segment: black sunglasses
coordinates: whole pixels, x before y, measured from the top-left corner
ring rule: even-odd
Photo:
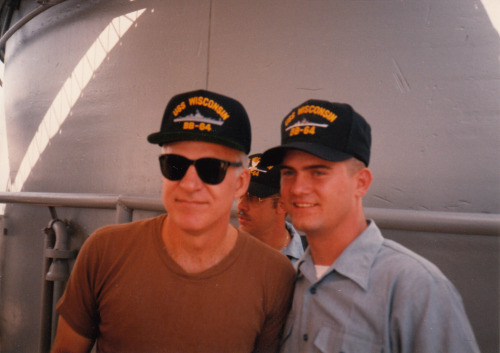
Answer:
[[[238,167],[243,165],[239,162],[231,162],[215,158],[202,158],[195,160],[191,160],[180,155],[172,154],[164,154],[159,157],[161,171],[164,177],[173,181],[181,180],[185,175],[190,165],[194,165],[199,177],[204,183],[214,185],[221,183],[225,177],[227,169],[231,166],[235,166]]]

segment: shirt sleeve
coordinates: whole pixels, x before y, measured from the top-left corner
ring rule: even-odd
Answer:
[[[284,264],[280,267],[281,271],[268,271],[268,283],[275,283],[275,286],[266,286],[270,289],[266,299],[266,319],[261,332],[256,342],[254,352],[277,352],[281,338],[283,328],[291,306],[295,279],[295,271],[289,260],[283,256]]]
[[[466,314],[460,295],[450,281],[440,273],[414,276],[410,273],[397,283],[393,295],[393,303],[392,307],[390,329],[392,352],[408,353],[447,352],[462,353],[479,351],[474,335]]]
[[[99,319],[95,295],[95,290],[94,286],[95,280],[94,276],[97,272],[98,257],[99,257],[96,247],[95,236],[91,235],[84,243],[78,255],[69,279],[64,293],[57,305],[57,311],[76,332],[85,337],[92,339],[96,338],[98,331]]]

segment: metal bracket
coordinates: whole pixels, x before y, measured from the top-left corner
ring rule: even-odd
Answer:
[[[6,236],[8,233],[7,227],[6,224],[6,217],[2,215],[0,215],[0,235]]]

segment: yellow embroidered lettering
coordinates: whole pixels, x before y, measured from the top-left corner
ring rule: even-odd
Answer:
[[[228,112],[220,105],[216,102],[215,101],[205,97],[199,96],[201,97],[193,97],[189,99],[189,105],[193,106],[194,105],[198,105],[207,107],[213,110],[214,111],[224,120],[228,119],[230,116]]]
[[[301,133],[305,135],[314,135],[316,126],[305,125],[304,128],[299,127],[301,126],[296,126],[291,128],[289,134],[290,137],[301,134]]]
[[[174,117],[177,117],[180,112],[186,108],[185,102],[184,101],[182,102],[178,105],[177,106],[174,110],[173,113]]]
[[[293,127],[290,131],[289,136],[291,137],[299,134],[301,129],[298,127]]]
[[[184,130],[193,130],[195,126],[194,122],[184,122],[183,127]]]
[[[333,122],[338,116],[334,113],[329,110],[319,106],[311,105],[306,105],[308,106],[303,106],[298,109],[297,115],[306,114],[314,114],[319,116],[329,121],[329,122]]]
[[[285,122],[285,126],[288,126],[291,121],[292,121],[295,116],[295,112],[293,112],[286,118]]]
[[[199,124],[199,130],[202,131],[211,131],[211,124],[207,123],[203,123],[203,122]]]

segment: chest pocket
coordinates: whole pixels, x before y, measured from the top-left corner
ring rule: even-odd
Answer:
[[[314,341],[314,346],[319,352],[326,353],[383,353],[384,351],[382,343],[363,336],[364,335],[351,332],[343,332],[342,330],[331,327],[322,327]]]

